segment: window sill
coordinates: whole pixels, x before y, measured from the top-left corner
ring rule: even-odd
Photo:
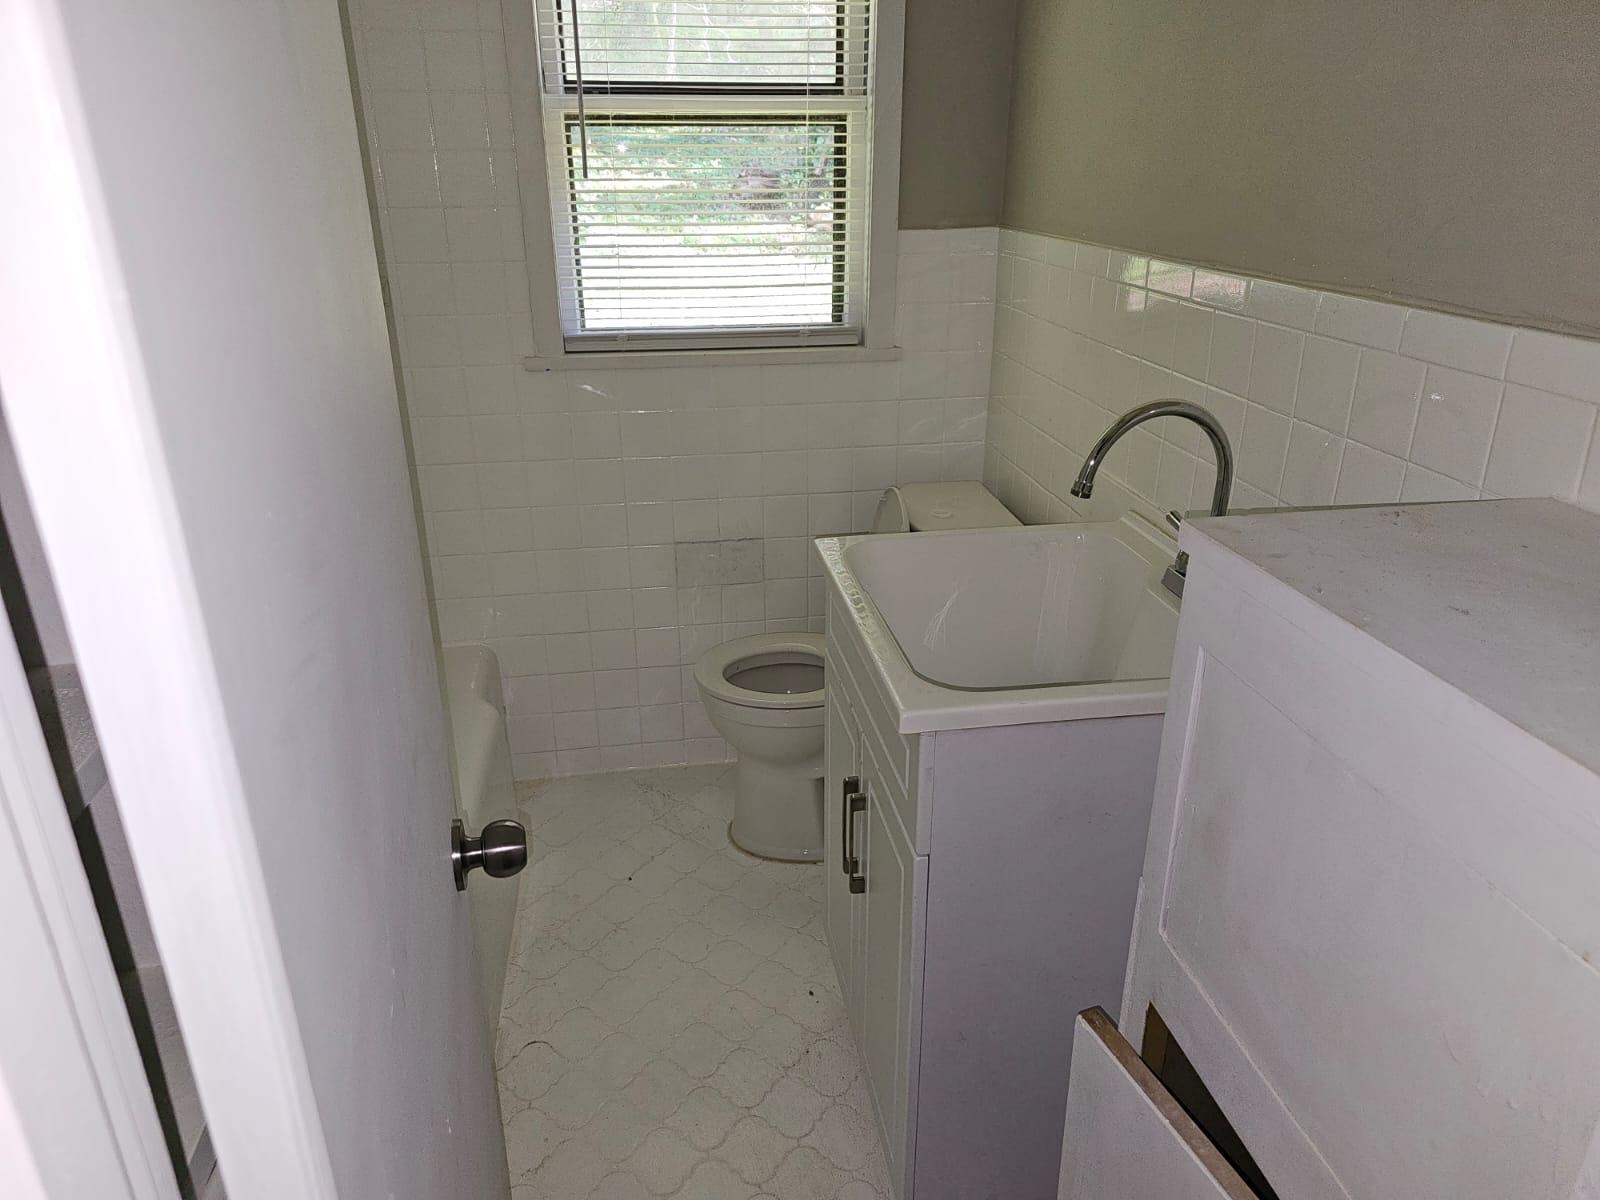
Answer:
[[[815,365],[898,361],[904,353],[900,347],[819,346],[807,347],[707,350],[674,350],[572,353],[553,356],[527,356],[522,359],[523,370],[532,372],[680,367]]]

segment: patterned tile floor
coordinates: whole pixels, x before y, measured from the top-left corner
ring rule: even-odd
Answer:
[[[863,1200],[889,1197],[887,1177],[869,1096],[823,937],[820,866],[769,863],[739,852],[727,839],[734,776],[723,764],[557,780],[524,786],[520,794],[530,840],[496,1053],[515,1200],[621,1200],[625,1198]]]

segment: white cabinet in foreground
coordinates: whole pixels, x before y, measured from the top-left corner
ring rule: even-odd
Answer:
[[[1132,1038],[1154,1007],[1277,1194],[1302,1200],[1567,1200],[1600,1195],[1600,574],[1600,517],[1552,501],[1524,500],[1298,513],[1198,522],[1183,534],[1191,558],[1121,1028]]]

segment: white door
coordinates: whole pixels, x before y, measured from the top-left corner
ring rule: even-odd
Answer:
[[[0,948],[0,961],[16,968],[0,991],[0,1195],[10,1200],[45,1200],[49,1197],[126,1197],[130,1200],[178,1200],[179,1189],[122,996],[6,613],[0,608]]]
[[[453,802],[419,546],[336,0],[8,0],[0,19],[0,392],[92,708],[231,1200],[501,1198],[509,1193],[487,1037],[479,1008],[467,899],[454,890],[447,849]]]

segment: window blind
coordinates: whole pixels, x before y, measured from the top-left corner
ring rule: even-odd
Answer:
[[[568,350],[858,343],[864,326],[872,105],[871,0],[538,0],[538,36],[558,294]]]

